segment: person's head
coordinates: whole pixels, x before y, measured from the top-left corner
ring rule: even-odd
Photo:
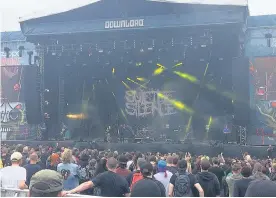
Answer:
[[[138,158],[137,163],[137,170],[141,170],[141,166],[147,162],[144,158]]]
[[[145,162],[147,163],[142,164],[140,168],[142,174],[144,178],[151,178],[153,174],[153,165],[149,162]]]
[[[57,172],[52,170],[45,169],[47,170],[42,170],[33,175],[30,181],[29,192],[29,197],[60,197],[63,187],[63,179],[61,175]]]
[[[158,163],[157,168],[158,166],[158,171],[160,172],[164,172],[165,173],[165,177],[167,177],[167,170],[166,172],[167,168],[166,169],[167,165],[166,161],[162,160],[161,159]]]
[[[22,153],[23,151],[24,145],[20,144],[18,144],[15,149],[16,152]]]
[[[241,170],[241,172],[242,176],[246,178],[250,177],[252,173],[252,169],[250,167],[246,166],[244,166]]]
[[[251,182],[250,183],[247,189],[246,193],[246,197],[275,197],[276,193],[276,183],[270,180],[255,180]]]
[[[62,160],[62,161],[64,164],[68,164],[72,162],[72,151],[69,149],[65,149],[61,156]]]
[[[88,151],[85,150],[81,152],[80,155],[80,159],[81,161],[85,161],[88,162],[90,157],[89,158],[89,154]]]
[[[205,159],[201,160],[201,170],[204,171],[208,171],[208,170],[210,167],[211,166],[209,160]]]
[[[38,160],[38,155],[35,153],[33,153],[29,155],[30,163],[31,164],[36,164]]]
[[[173,166],[177,166],[179,158],[177,155],[174,155],[173,158],[173,164],[172,162]]]
[[[126,156],[124,155],[120,155],[118,158],[119,166],[120,168],[125,169],[127,168],[127,164],[128,160]]]
[[[53,153],[50,157],[50,162],[51,166],[56,166],[60,161],[60,157],[57,153]]]
[[[186,171],[187,169],[187,164],[186,160],[180,160],[178,163],[178,169],[181,171]]]
[[[262,164],[258,162],[254,164],[253,170],[253,174],[254,174],[258,172],[262,172],[262,167],[264,166],[260,165]]]
[[[232,164],[232,173],[235,174],[240,174],[242,168],[240,164],[239,163],[236,163]]]
[[[220,160],[216,157],[215,156],[212,160],[213,165],[215,166],[219,166],[220,162]]]
[[[117,160],[113,157],[112,157],[107,160],[107,164],[105,165],[107,165],[107,169],[110,171],[115,172],[116,169],[118,164]]]
[[[23,149],[23,153],[26,154],[30,151],[29,150],[28,146],[25,146]]]
[[[172,156],[168,156],[166,159],[167,165],[170,166],[173,164],[173,157]]]
[[[21,165],[22,163],[22,154],[19,152],[14,152],[11,156],[10,158],[12,165]]]

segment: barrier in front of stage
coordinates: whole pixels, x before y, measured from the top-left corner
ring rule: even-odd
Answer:
[[[3,197],[28,197],[28,192],[30,191],[26,190],[13,189],[9,188],[0,188],[1,190],[0,196]],[[78,194],[69,194],[65,196],[68,197],[97,197],[95,196],[80,195]]]

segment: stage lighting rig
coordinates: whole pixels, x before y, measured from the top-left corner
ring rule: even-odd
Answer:
[[[6,54],[6,58],[9,58],[10,56],[10,48],[6,47],[4,47],[4,51]]]
[[[49,89],[45,89],[44,92],[49,92]]]

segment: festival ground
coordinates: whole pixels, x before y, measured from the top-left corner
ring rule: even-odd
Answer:
[[[214,156],[223,151],[224,157],[235,157],[242,158],[242,154],[245,152],[251,153],[252,157],[267,157],[267,146],[243,146],[235,144],[221,144],[218,146],[212,146],[208,143],[193,142],[192,144],[175,144],[163,142],[145,143],[107,143],[99,142],[101,143],[89,142],[65,141],[29,141],[12,140],[8,141],[3,141],[2,143],[10,145],[13,144],[21,144],[33,146],[42,145],[56,146],[57,144],[62,147],[63,146],[81,148],[91,148],[101,150],[107,150],[109,149],[114,151],[125,152],[132,152],[136,151],[145,152],[157,152],[164,153],[185,152],[189,151],[194,155],[203,155]]]

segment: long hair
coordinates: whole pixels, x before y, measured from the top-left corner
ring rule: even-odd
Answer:
[[[68,149],[65,149],[61,156],[62,160],[63,163],[66,164],[70,164],[72,161],[72,150]]]
[[[97,163],[95,172],[95,176],[99,175],[99,174],[104,172],[107,171],[107,166],[106,168],[107,160],[106,159],[102,159]]]

